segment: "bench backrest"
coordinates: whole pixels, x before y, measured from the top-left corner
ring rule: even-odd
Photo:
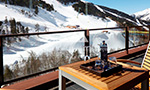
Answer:
[[[149,42],[146,52],[144,58],[142,62],[141,68],[144,68],[150,70],[150,42]]]

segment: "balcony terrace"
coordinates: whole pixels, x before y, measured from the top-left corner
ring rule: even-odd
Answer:
[[[124,27],[106,28],[91,29],[73,30],[61,31],[47,32],[33,33],[25,34],[7,35],[1,35],[0,38],[0,84],[1,86],[6,85],[6,86],[0,89],[5,90],[27,90],[25,89],[34,90],[43,90],[52,89],[57,90],[58,88],[58,67],[55,67],[47,69],[42,71],[38,71],[28,75],[23,76],[8,80],[4,80],[4,69],[3,50],[4,38],[9,37],[19,37],[23,36],[48,35],[57,34],[68,33],[72,33],[81,32],[84,34],[83,37],[87,38],[83,40],[86,40],[83,42],[84,46],[84,51],[83,53],[86,57],[86,55],[90,56],[91,60],[93,59],[97,59],[98,56],[91,56],[91,49],[93,48],[87,48],[85,47],[90,47],[92,40],[91,42],[90,36],[91,32],[97,31],[96,32],[100,31],[107,32],[107,30],[111,30],[111,31],[115,30],[122,29],[122,34],[124,37],[125,42],[124,47],[118,50],[114,51],[108,53],[108,57],[115,57],[118,59],[129,59],[133,61],[128,61],[127,64],[130,62],[137,64],[139,64],[142,62],[143,58],[144,55],[147,48],[148,41],[150,40],[150,33],[146,31],[145,32],[145,27],[149,29],[150,32],[150,27],[148,26],[132,26],[134,27]],[[78,89],[83,90],[81,89],[85,90],[85,89],[79,86],[67,79],[67,90],[76,90]],[[136,35],[140,35],[143,37],[139,37],[144,41],[141,43],[136,44],[135,39],[133,36],[138,36]],[[132,28],[139,30],[139,32],[130,32],[133,31]],[[143,31],[140,32],[140,30],[144,30]],[[136,61],[140,63],[133,62]],[[139,66],[141,65],[136,65]],[[133,63],[132,65],[134,65]],[[81,47],[82,49],[82,46]]]

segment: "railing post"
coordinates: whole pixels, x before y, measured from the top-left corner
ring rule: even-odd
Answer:
[[[85,56],[89,56],[90,56],[90,49],[89,44],[90,46],[89,35],[89,30],[86,30],[85,33],[85,42],[84,40],[85,44],[85,48],[84,46],[85,52]],[[85,59],[87,60],[88,58],[88,57]]]
[[[150,26],[148,26],[149,30],[149,42],[150,40]]]
[[[126,43],[125,41],[125,46],[127,54],[128,54],[129,44],[129,27],[127,25],[125,32],[127,33],[125,33],[126,35],[126,39],[125,37],[126,41],[125,39]]]
[[[0,37],[0,88],[2,86],[4,81],[3,70],[3,39],[4,38]]]

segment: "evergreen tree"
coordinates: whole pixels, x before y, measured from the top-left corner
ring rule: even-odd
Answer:
[[[22,33],[25,33],[25,29],[24,26],[21,26],[21,29]]]
[[[51,6],[51,10],[53,11],[54,10],[53,3]]]
[[[11,46],[11,38],[9,37],[7,37],[7,45]]]
[[[48,11],[53,11],[54,9],[53,5],[47,4],[45,1],[39,0],[39,6],[42,7],[42,8],[47,10]]]
[[[4,0],[0,0],[2,2],[6,1]]]
[[[21,42],[22,40],[19,36],[18,40]]]
[[[7,24],[8,24],[7,16],[6,16],[4,21],[6,25]]]
[[[35,31],[38,32],[39,32],[40,28],[39,24],[37,23],[35,26]]]
[[[19,32],[19,28],[18,25],[16,29],[17,33],[21,33]]]
[[[5,4],[7,4],[7,0],[5,0]]]
[[[3,25],[0,25],[0,33],[2,33],[3,27]]]
[[[3,29],[2,34],[6,34],[5,29],[4,31]]]
[[[49,4],[47,6],[47,10],[50,11],[51,11],[51,8]]]
[[[5,5],[7,8],[7,0],[5,0]]]
[[[4,75],[4,79],[7,80],[12,79],[13,78],[13,74],[11,70],[8,65],[5,66]]]
[[[6,34],[9,34],[7,23],[5,26],[6,30]]]
[[[20,69],[18,63],[16,63],[13,68],[15,70],[13,72],[15,77],[17,78],[19,75]]]
[[[46,25],[44,28],[45,32],[47,32],[48,27]]]
[[[11,33],[13,34],[16,34],[17,33],[16,28],[16,22],[14,18],[13,20],[8,21],[10,22]]]
[[[73,62],[80,61],[81,60],[80,55],[78,50],[74,50],[73,54],[73,58],[70,60]]]
[[[17,28],[16,29],[17,33],[23,32],[21,31],[22,27],[22,24],[19,22],[17,22]]]
[[[27,26],[25,29],[26,34],[27,33],[29,32],[29,28]]]
[[[38,72],[40,67],[40,62],[39,57],[37,57],[36,53],[32,51],[28,53],[31,55],[28,57],[28,63],[30,66],[30,74],[33,73]]]
[[[77,50],[73,52],[73,58],[79,58],[80,56],[78,55],[80,55],[78,50]]]
[[[36,6],[35,9],[35,14],[38,14],[39,10],[38,12],[38,6]]]
[[[0,20],[0,27],[3,23],[2,20],[1,22]]]

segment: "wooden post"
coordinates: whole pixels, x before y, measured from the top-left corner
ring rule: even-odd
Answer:
[[[149,90],[149,79],[145,79],[142,83],[141,86],[141,90]]]
[[[126,43],[125,41],[125,47],[128,55],[129,43],[129,27],[127,26],[125,31],[126,33],[125,32],[126,37],[125,39]]]
[[[0,88],[2,86],[4,81],[3,70],[3,39],[4,38],[0,37]]]
[[[86,30],[85,33],[85,42],[84,40],[85,44],[85,48],[84,46],[85,52],[85,56],[88,56],[86,55],[90,56],[90,49],[89,45],[90,47],[89,34],[89,30]],[[86,60],[88,59],[87,57]]]
[[[149,40],[148,43],[150,40],[150,26],[148,26],[149,30]]]

